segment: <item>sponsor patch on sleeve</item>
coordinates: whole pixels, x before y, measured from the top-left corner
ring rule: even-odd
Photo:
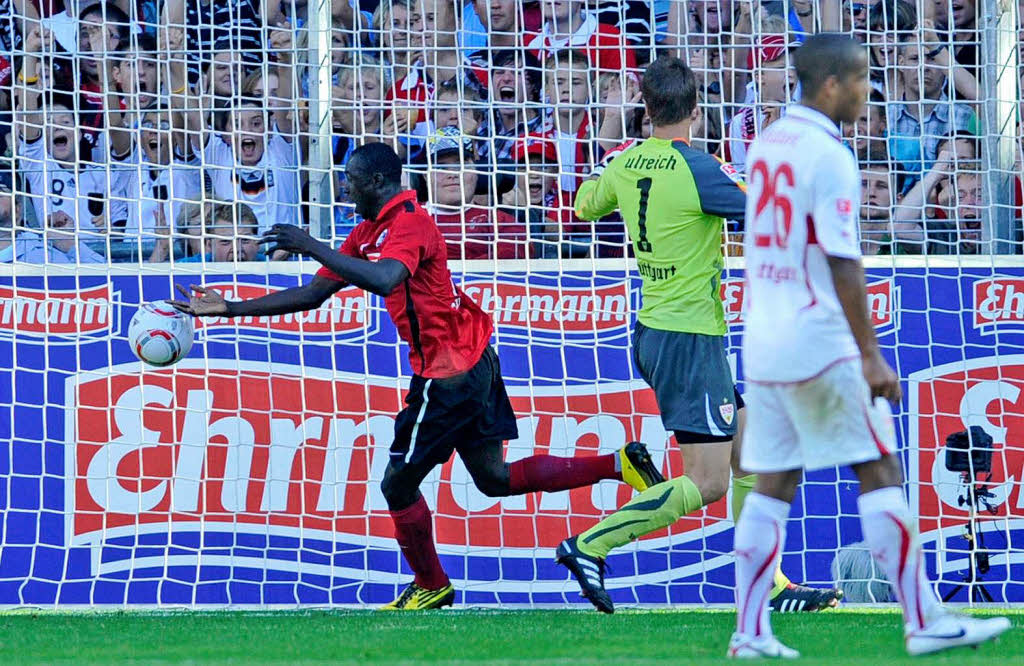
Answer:
[[[742,185],[745,185],[742,175],[728,162],[721,161],[720,166],[720,171],[728,178],[735,183]]]

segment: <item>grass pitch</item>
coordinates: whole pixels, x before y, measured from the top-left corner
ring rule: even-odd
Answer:
[[[524,662],[532,664],[721,664],[735,619],[731,611],[703,610],[626,611],[607,617],[591,611],[505,611],[449,610],[407,615],[362,611],[119,613],[76,614],[19,612],[0,615],[0,664],[72,662],[76,664],[143,663],[308,663],[506,664]],[[1015,625],[999,642],[973,650],[965,648],[930,657],[909,659],[903,650],[899,614],[894,610],[843,609],[817,614],[773,616],[777,635],[805,655],[801,663],[883,665],[903,663],[972,665],[1024,663],[1024,611],[981,611],[986,614],[1008,614]]]

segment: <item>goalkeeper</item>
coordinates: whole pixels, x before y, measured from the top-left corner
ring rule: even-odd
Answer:
[[[745,186],[732,167],[688,145],[691,125],[699,119],[695,73],[676,57],[661,57],[649,66],[643,76],[642,93],[653,128],[652,138],[629,146],[579,187],[574,206],[580,218],[594,221],[620,208],[633,244],[642,281],[643,304],[632,339],[634,364],[654,391],[665,429],[674,433],[681,450],[686,474],[649,488],[589,530],[560,543],[555,557],[575,575],[585,596],[602,612],[613,613],[614,606],[604,587],[604,561],[611,549],[659,529],[725,496],[732,469],[733,516],[737,518],[756,477],[738,471],[742,400],[735,388],[725,349],[726,328],[719,288],[723,263],[721,244],[724,218],[742,220],[745,209]],[[771,599],[772,608],[783,611],[816,610],[837,604],[842,592],[794,585],[778,570]]]

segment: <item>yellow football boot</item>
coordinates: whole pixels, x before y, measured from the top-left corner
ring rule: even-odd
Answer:
[[[621,467],[622,480],[640,493],[652,486],[665,481],[664,477],[653,463],[651,457],[644,444],[640,442],[631,442],[618,451]]]
[[[416,611],[437,609],[452,605],[455,597],[454,587],[450,584],[440,589],[434,590],[428,590],[412,582],[395,600],[378,609],[384,611]]]

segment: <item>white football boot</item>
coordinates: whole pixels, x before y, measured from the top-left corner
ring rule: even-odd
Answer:
[[[1005,617],[978,618],[947,613],[938,616],[922,629],[907,632],[905,637],[907,650],[910,655],[918,655],[931,653],[959,646],[973,646],[994,639],[1012,627],[1010,621]]]
[[[727,658],[748,659],[774,658],[787,659],[795,659],[801,657],[799,652],[784,645],[774,636],[756,638],[733,633],[727,653]]]

